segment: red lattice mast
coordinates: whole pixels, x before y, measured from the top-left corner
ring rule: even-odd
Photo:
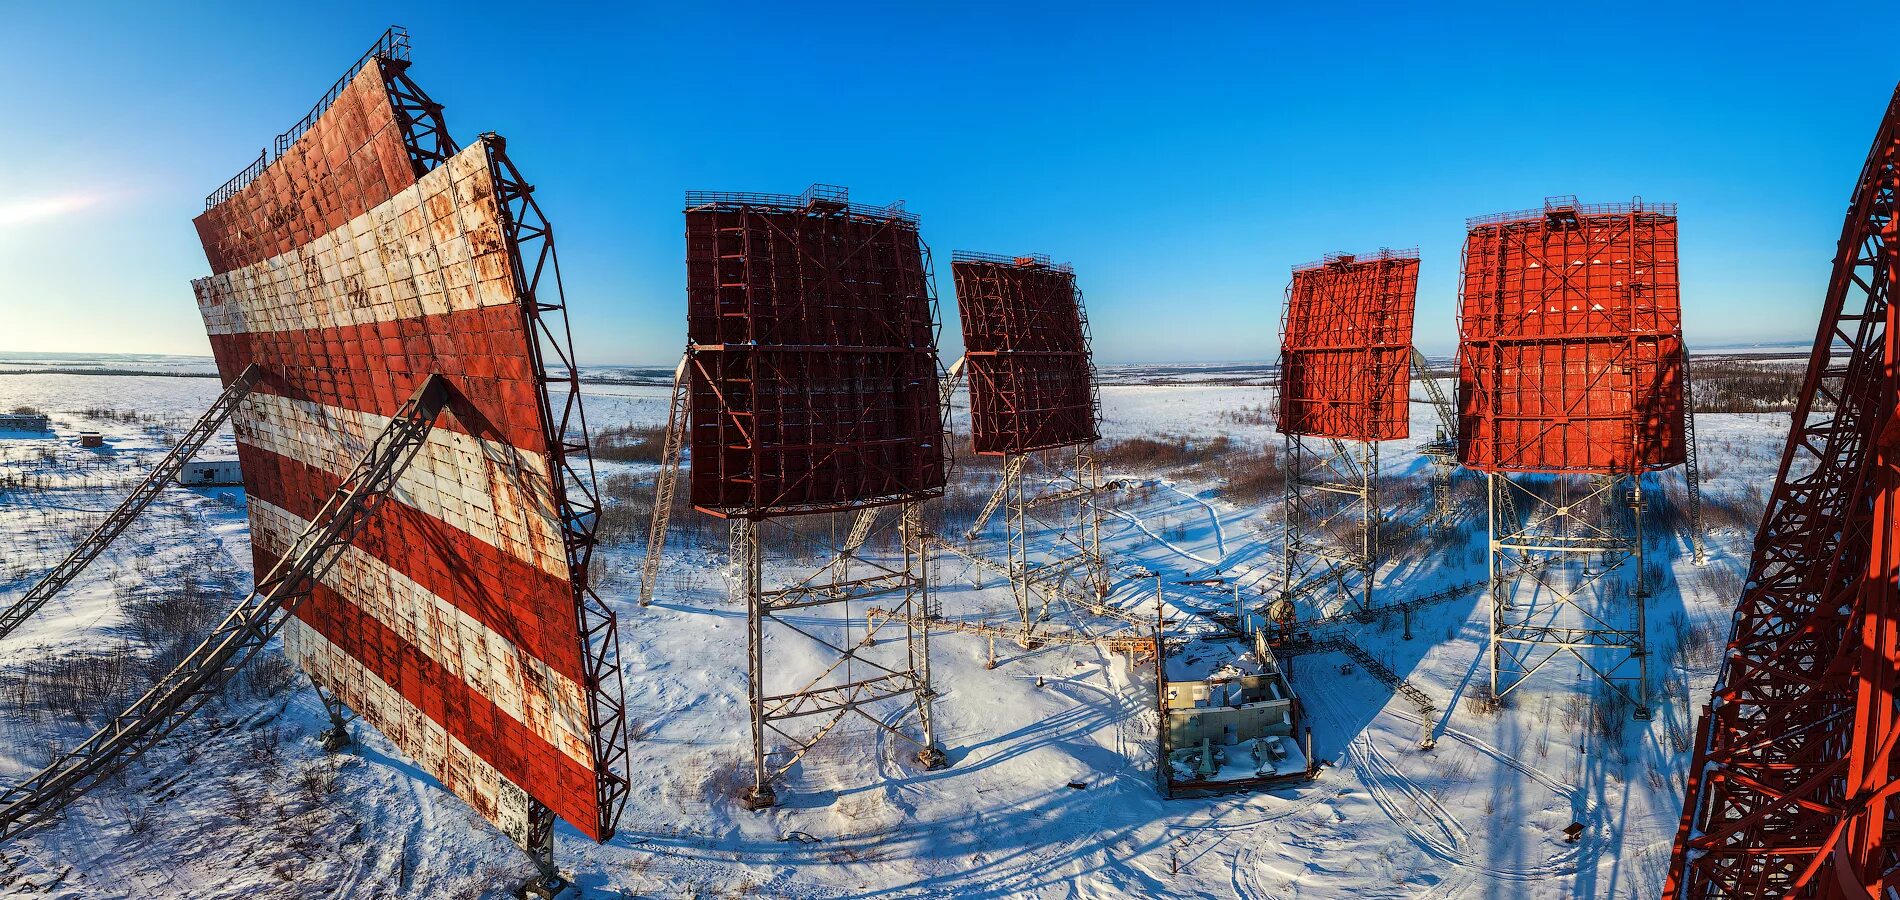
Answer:
[[[1892,770],[1897,739],[1894,686],[1900,661],[1894,543],[1896,487],[1900,487],[1900,421],[1896,421],[1891,285],[1900,263],[1894,214],[1900,171],[1900,95],[1895,92],[1853,195],[1809,366],[1775,488],[1761,526],[1722,671],[1704,711],[1665,898],[1890,897],[1900,888]]]

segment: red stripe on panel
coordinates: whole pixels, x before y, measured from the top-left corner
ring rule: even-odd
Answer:
[[[592,838],[598,839],[595,773],[556,748],[385,625],[320,583],[298,607],[296,616],[397,691],[414,706],[495,767],[504,776],[518,785],[529,786],[534,796]],[[259,571],[266,571],[277,559],[259,550],[253,560]]]
[[[222,374],[227,383],[253,361],[263,361],[267,371],[256,391],[381,416],[391,416],[429,374],[443,374],[454,388],[446,427],[541,455],[548,449],[540,412],[540,395],[526,346],[529,339],[519,307],[511,304],[363,325],[302,331],[222,334],[209,337]]]
[[[417,176],[392,105],[379,60],[371,58],[313,125],[251,183],[193,220],[214,274],[248,266],[308,243],[383,202],[415,182]]]
[[[505,551],[397,501],[383,503],[351,543],[456,607],[565,676],[586,687],[572,586]],[[238,446],[248,493],[307,521],[315,519],[323,501],[341,485],[342,477],[241,442]]]

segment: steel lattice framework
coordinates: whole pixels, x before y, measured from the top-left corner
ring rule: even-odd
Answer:
[[[1429,402],[1438,418],[1434,439],[1421,447],[1421,454],[1426,456],[1432,471],[1431,484],[1431,507],[1427,518],[1435,528],[1448,528],[1454,523],[1456,502],[1453,492],[1453,478],[1457,465],[1457,447],[1458,419],[1455,411],[1423,353],[1414,347],[1412,353],[1412,375],[1426,387]]]
[[[1009,257],[958,250],[951,258],[962,326],[971,408],[973,450],[982,455],[1018,455],[1040,450],[1093,443],[1099,439],[1099,405],[1089,345],[1088,323],[1072,267],[1039,255]]]
[[[1900,94],[1895,91],[1851,200],[1800,400],[1733,623],[1724,664],[1701,722],[1666,898],[1891,897],[1900,889],[1900,840],[1893,795],[1900,790],[1893,765],[1900,732],[1895,693],[1900,661],[1900,595],[1896,591],[1900,432],[1896,430],[1894,282],[1900,275]]]
[[[1458,461],[1486,474],[1491,583],[1490,683],[1493,696],[1501,698],[1553,663],[1574,661],[1628,701],[1640,719],[1648,715],[1643,522],[1647,513],[1642,474],[1684,463],[1688,441],[1683,391],[1686,357],[1682,340],[1675,207],[1671,204],[1579,204],[1573,196],[1549,197],[1542,208],[1469,219],[1461,293]]]
[[[996,490],[963,536],[971,556],[994,514],[1003,511],[1005,568],[1020,620],[1019,644],[1031,646],[1055,604],[1079,605],[1088,610],[1102,609],[1110,584],[1101,548],[1103,477],[1094,447],[1099,438],[1100,407],[1086,310],[1072,267],[1035,254],[1011,256],[957,250],[952,264],[965,346],[964,360],[971,414],[971,443],[976,454],[1005,458]]]
[[[1383,250],[1373,254],[1330,254],[1321,261],[1293,268],[1283,315],[1277,429],[1284,438],[1285,521],[1280,594],[1269,615],[1282,626],[1293,621],[1299,599],[1327,613],[1346,607],[1370,611],[1380,556],[1379,442],[1409,435],[1409,380],[1414,352],[1411,343],[1419,266],[1417,250]]]
[[[692,504],[715,515],[760,518],[905,502],[941,494],[944,482],[942,428],[938,404],[937,320],[928,259],[918,234],[917,219],[897,206],[874,208],[850,203],[843,187],[817,184],[802,195],[691,192],[686,197]]]
[[[777,804],[776,783],[847,719],[858,718],[915,746],[919,763],[930,769],[947,763],[933,736],[929,658],[930,586],[922,504],[943,492],[944,464],[936,340],[938,325],[930,262],[914,217],[897,204],[873,208],[851,203],[845,187],[816,185],[800,195],[691,192],[686,197],[688,347],[668,426],[690,428],[691,498],[696,509],[729,520],[733,599],[747,608],[747,662],[753,779],[740,801],[755,811]],[[786,548],[822,556],[828,562],[783,583],[767,584],[766,553]],[[664,506],[658,506],[644,583],[650,585],[664,539]],[[670,433],[662,481],[677,471],[680,438]],[[894,616],[871,623],[864,616],[873,604]],[[842,513],[852,523],[841,541],[836,526]],[[900,512],[879,518],[880,508],[896,504]]]

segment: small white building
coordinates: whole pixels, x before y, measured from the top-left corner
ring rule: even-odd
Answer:
[[[1255,788],[1311,776],[1311,766],[1300,740],[1302,727],[1300,707],[1285,673],[1263,640],[1250,651],[1241,642],[1218,636],[1189,642],[1178,655],[1170,652],[1161,696],[1167,769],[1167,791],[1170,796],[1200,796],[1206,793]]]
[[[50,420],[47,415],[35,413],[0,413],[0,431],[14,431],[40,433],[50,431]]]
[[[195,459],[188,462],[179,473],[178,482],[186,486],[243,486],[243,477],[238,459]]]

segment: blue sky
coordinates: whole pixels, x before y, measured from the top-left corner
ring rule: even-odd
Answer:
[[[432,7],[373,4],[109,5],[23,4],[0,6],[0,350],[208,353],[188,283],[207,269],[190,223],[206,195],[302,114],[386,24],[406,24],[415,42],[413,77],[440,102],[457,137],[499,131],[556,224],[581,360],[596,363],[669,361],[684,331],[682,194],[686,189],[797,192],[816,180],[847,185],[862,202],[906,201],[936,254],[945,319],[955,318],[946,258],[952,249],[1044,253],[1076,264],[1102,362],[1257,360],[1273,358],[1288,267],[1331,251],[1418,246],[1423,254],[1417,341],[1433,354],[1450,351],[1463,219],[1573,193],[1590,202],[1643,198],[1680,203],[1687,335],[1696,344],[1810,339],[1846,199],[1900,65],[1860,23],[1885,21],[1892,2],[1773,4],[1446,4],[1127,4],[634,4],[602,9],[479,1]]]

